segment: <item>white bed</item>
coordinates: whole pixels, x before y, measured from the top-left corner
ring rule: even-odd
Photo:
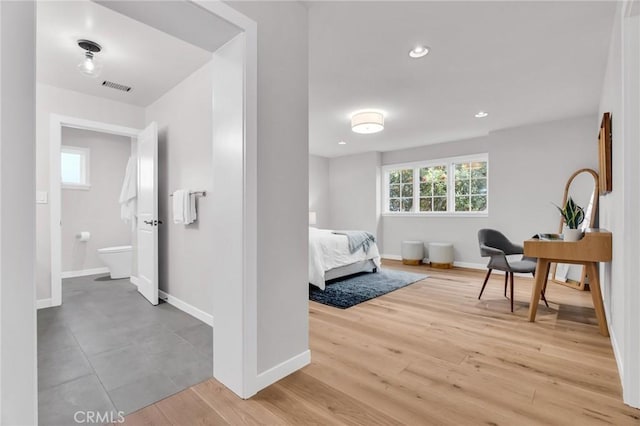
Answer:
[[[320,229],[309,227],[309,283],[324,290],[326,280],[333,279],[363,271],[373,271],[381,265],[377,244],[372,243],[366,253],[362,248],[354,253],[350,253],[347,236],[333,234],[333,230]]]

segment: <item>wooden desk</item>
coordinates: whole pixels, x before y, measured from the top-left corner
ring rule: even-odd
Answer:
[[[609,231],[596,229],[588,229],[585,233],[584,238],[576,242],[554,241],[531,239],[524,242],[524,256],[538,258],[537,262],[534,288],[533,286],[529,314],[529,321],[534,322],[542,289],[546,286],[550,264],[556,262],[581,264],[585,266],[586,273],[589,278],[589,284],[600,332],[604,336],[609,336],[604,310],[597,266],[597,262],[609,262],[612,258],[612,235]]]

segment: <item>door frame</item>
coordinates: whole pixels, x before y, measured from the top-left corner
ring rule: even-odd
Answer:
[[[258,377],[258,323],[257,312],[258,308],[257,293],[258,282],[257,269],[257,225],[258,187],[257,174],[258,140],[258,30],[256,22],[237,10],[220,0],[182,0],[196,5],[205,11],[225,20],[238,28],[240,32],[235,38],[241,37],[243,45],[242,66],[243,71],[240,97],[242,102],[242,121],[241,126],[234,135],[234,144],[238,145],[231,155],[242,164],[242,182],[238,182],[241,189],[238,195],[242,218],[241,224],[232,230],[238,236],[241,247],[241,263],[239,267],[229,264],[228,268],[240,280],[232,286],[227,286],[217,293],[217,299],[213,303],[233,307],[233,314],[218,316],[216,322],[242,332],[238,334],[230,333],[218,333],[217,343],[214,347],[214,359],[218,359],[217,370],[213,368],[213,376],[240,397],[247,400],[263,388],[278,380],[280,376]],[[59,217],[51,219],[51,229],[59,228]],[[235,219],[238,215],[238,211],[230,211],[223,213]],[[132,131],[126,127],[112,126],[117,131]],[[59,169],[50,171],[59,179]],[[55,211],[60,205],[54,206],[52,201],[50,208]],[[220,365],[223,360],[234,365]],[[79,120],[86,125],[93,123],[85,120]],[[216,149],[215,141],[211,140],[212,146]],[[153,2],[149,2],[147,7],[153,6]],[[55,275],[52,268],[52,282]],[[213,182],[214,189],[217,182]],[[58,269],[57,276],[61,275]]]
[[[56,114],[50,114],[49,141],[49,167],[50,171],[49,180],[50,244],[51,288],[51,306],[60,306],[62,302],[62,264],[61,253],[62,249],[61,224],[61,167],[60,160],[62,141],[62,128],[69,128],[92,131],[127,137],[136,138],[141,130],[127,127]]]

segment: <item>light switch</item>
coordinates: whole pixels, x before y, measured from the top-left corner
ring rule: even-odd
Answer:
[[[39,204],[47,204],[48,202],[48,192],[46,191],[36,191],[36,203]]]

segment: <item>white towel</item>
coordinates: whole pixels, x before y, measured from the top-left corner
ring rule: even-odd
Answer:
[[[186,224],[185,211],[185,204],[186,206],[189,198],[188,191],[181,189],[174,191],[172,199],[172,204],[173,220],[175,224]]]
[[[195,201],[195,196],[191,190],[178,190],[173,193],[172,207],[174,223],[187,225],[196,221],[197,217]]]
[[[135,226],[134,220],[136,212],[137,184],[137,159],[133,156],[129,158],[121,191],[119,198],[119,203],[121,206],[121,219],[126,223],[130,223]]]

